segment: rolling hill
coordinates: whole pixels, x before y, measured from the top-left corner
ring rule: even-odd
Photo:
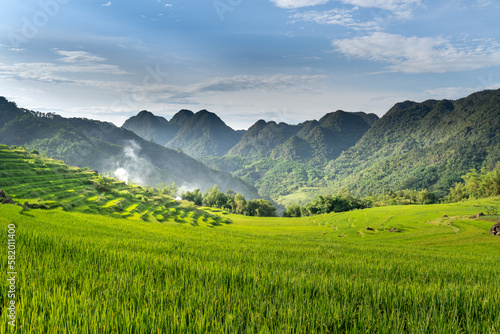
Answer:
[[[135,131],[146,139],[175,136],[164,145],[178,148],[215,169],[231,173],[256,187],[261,195],[278,201],[280,196],[289,194],[300,187],[325,186],[324,180],[326,176],[323,169],[326,164],[356,143],[378,118],[376,115],[359,112],[354,113],[346,112],[340,110],[327,114],[318,121],[314,120],[295,125],[271,121],[259,120],[246,131],[235,131],[229,128],[214,114],[203,110],[195,114],[187,110],[181,110],[168,122],[163,118],[144,111],[126,121],[122,127]]]
[[[429,100],[422,102],[404,101],[395,105],[380,119],[372,114],[338,111],[327,114],[319,120],[311,120],[295,125],[259,120],[245,132],[239,141],[222,157],[197,157],[202,161],[213,168],[230,172],[256,187],[262,195],[269,196],[279,203],[305,202],[319,194],[329,194],[341,191],[348,191],[357,196],[367,196],[371,193],[379,193],[408,189],[433,191],[438,198],[445,196],[454,184],[461,181],[461,176],[473,169],[485,168],[490,171],[500,160],[500,90],[487,90],[456,100]]]
[[[191,187],[208,188],[218,183],[222,190],[231,189],[242,193],[249,199],[260,197],[271,198],[279,204],[305,203],[317,195],[348,191],[357,196],[409,189],[414,190],[428,189],[440,198],[471,169],[492,169],[500,159],[500,108],[500,89],[479,92],[458,100],[431,100],[420,102],[407,101],[398,103],[379,119],[374,114],[344,112],[340,110],[327,114],[319,120],[311,120],[295,125],[259,120],[246,131],[235,131],[229,127],[216,115],[205,110],[194,113],[188,110],[181,110],[169,121],[144,110],[130,119],[120,129],[109,123],[80,119],[66,119],[54,114],[43,114],[19,109],[16,105],[4,99],[0,101],[0,140],[9,145],[16,144],[45,151],[74,165],[87,166],[105,171],[115,171],[120,167],[128,166],[135,171],[128,175],[140,175],[148,179],[148,185],[163,182],[175,182]],[[178,150],[172,150],[150,141],[174,145]],[[134,129],[144,139],[124,128]],[[200,163],[181,152],[196,156]]]

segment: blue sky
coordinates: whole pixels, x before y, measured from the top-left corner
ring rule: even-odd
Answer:
[[[19,106],[45,112],[54,112],[69,117],[83,117],[111,121],[118,125],[144,108],[169,119],[180,109],[207,109],[218,114],[228,125],[238,129],[247,128],[260,119],[298,123],[308,119],[318,119],[326,113],[337,110],[373,112],[381,116],[398,101],[464,97],[477,90],[500,88],[500,5],[494,0],[443,1],[409,0],[158,0],[127,1],[123,0],[50,0],[24,1],[4,0],[0,14],[0,94],[16,102]]]

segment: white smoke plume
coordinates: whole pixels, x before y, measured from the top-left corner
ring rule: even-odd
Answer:
[[[145,155],[141,155],[142,148],[135,140],[127,140],[122,144],[124,148],[123,153],[112,162],[108,170],[112,170],[113,176],[118,179],[127,183],[131,183],[139,185],[147,185],[153,187],[160,186],[170,186],[174,181],[164,172],[150,163]],[[177,187],[179,187],[175,195],[179,195],[187,191],[192,191],[201,187],[190,184],[180,184],[176,183]]]
[[[121,181],[123,181],[128,184],[130,179],[130,176],[126,169],[122,167],[118,167],[114,172],[115,177]]]
[[[114,176],[118,179],[127,183],[131,182],[135,184],[143,185],[147,185],[150,177],[154,172],[153,167],[144,160],[139,157],[141,149],[140,145],[133,140],[128,140],[125,144],[123,157],[117,164],[116,168],[114,171]]]

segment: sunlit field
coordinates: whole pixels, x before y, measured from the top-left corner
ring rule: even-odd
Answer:
[[[73,212],[64,212],[60,209],[23,211],[16,205],[0,206],[0,220],[5,236],[8,224],[16,224],[18,288],[16,329],[18,333],[103,333],[266,332],[283,333],[373,332],[496,333],[500,331],[499,275],[500,238],[488,235],[492,222],[468,217],[487,205],[499,205],[497,199],[428,206],[396,206],[297,219],[285,218],[258,218],[228,215],[233,222],[216,227],[198,226],[173,221],[164,223],[137,221]],[[5,306],[8,283],[3,279],[0,296]],[[3,310],[0,327],[4,333],[9,327]],[[2,263],[6,263],[6,252],[2,252]],[[6,240],[2,237],[2,248],[6,248]],[[388,232],[394,226],[398,232]]]

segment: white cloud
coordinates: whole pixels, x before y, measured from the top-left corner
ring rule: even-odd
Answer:
[[[400,35],[381,32],[376,32],[371,35],[349,39],[333,40],[332,44],[337,51],[351,57],[386,63],[389,70],[394,72],[413,73],[439,73],[470,70],[500,65],[500,44],[490,40],[467,41],[469,46],[455,46],[448,40],[442,37],[407,37]]]
[[[185,85],[173,85],[149,80],[134,82],[119,80],[115,77],[103,78],[102,75],[116,75],[129,74],[116,66],[101,63],[69,64],[64,64],[40,63],[17,63],[12,65],[0,64],[0,79],[10,79],[46,83],[80,86],[84,88],[90,88],[120,96],[119,100],[127,101],[127,105],[137,105],[138,103],[187,101],[202,96],[217,96],[223,93],[250,92],[302,92],[310,89],[310,84],[326,77],[321,75],[288,75],[280,74],[265,76],[243,75],[228,77],[219,77],[197,83]],[[91,79],[82,79],[81,73],[91,75]]]
[[[319,75],[301,75],[303,76],[278,74],[267,76],[241,75],[229,77],[219,77],[209,80],[184,86],[164,84],[140,85],[135,85],[124,83],[111,82],[96,84],[103,85],[108,85],[108,88],[112,88],[116,91],[130,97],[136,101],[140,102],[177,101],[187,101],[192,98],[202,95],[216,95],[240,92],[281,92],[286,91],[288,92],[300,90],[301,91],[308,90],[311,83],[325,78],[325,76]]]
[[[101,5],[101,6],[106,7],[108,7],[112,5],[111,1],[110,1],[106,3]]]
[[[4,48],[12,52],[16,52],[17,53],[26,51],[26,49],[20,48],[16,48],[9,45],[7,45],[0,43],[0,48]]]
[[[105,58],[97,56],[85,51],[73,51],[55,50],[55,53],[64,57],[57,60],[59,60],[66,63],[87,63],[102,62],[106,60]]]
[[[281,8],[290,9],[305,7],[312,6],[321,5],[325,4],[331,0],[271,0],[275,5]]]
[[[473,88],[468,87],[442,87],[438,88],[428,89],[424,91],[425,93],[433,98],[442,99],[454,99],[466,96],[476,91],[478,91]]]
[[[423,5],[423,0],[342,0],[309,1],[303,0],[299,1],[289,0],[271,0],[279,7],[291,9],[295,9],[291,15],[293,22],[299,21],[314,22],[318,24],[338,25],[355,30],[372,31],[381,31],[392,19],[408,19],[411,15],[413,10]],[[318,11],[312,10],[301,11],[299,8],[309,6],[322,5],[328,3],[337,4],[336,8]],[[372,9],[368,18],[359,8],[368,8]]]
[[[487,78],[481,77],[478,78],[478,85],[475,87],[441,87],[429,89],[425,90],[425,93],[435,98],[440,99],[446,98],[449,99],[455,99],[463,97],[478,91],[487,90],[495,90],[500,88],[500,82],[493,80],[493,75],[491,75]]]
[[[315,81],[325,77],[320,75],[306,76],[287,75],[277,74],[279,75],[267,76],[262,76],[242,75],[230,77],[220,77],[191,86],[189,90],[193,92],[228,92],[244,90],[261,89],[285,89]]]
[[[33,63],[17,63],[10,65],[0,63],[0,78],[10,78],[46,82],[64,82],[68,83],[77,82],[69,77],[69,75],[79,73],[90,73],[99,74],[118,75],[127,74],[127,72],[114,65],[94,63],[61,65],[50,63],[37,62]]]

